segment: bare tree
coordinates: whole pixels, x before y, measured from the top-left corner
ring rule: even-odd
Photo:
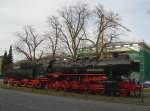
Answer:
[[[40,61],[43,55],[43,50],[40,50],[40,46],[41,46],[44,40],[45,39],[40,36],[39,35],[31,26],[27,26],[25,27],[24,28],[24,32],[21,32],[17,33],[17,37],[19,38],[15,45],[15,50],[19,53],[23,55],[27,58],[27,60],[31,62],[33,65],[34,66]],[[33,79],[35,76],[35,69],[33,66]]]
[[[59,47],[58,48],[58,43],[60,43],[59,39],[60,39],[61,33],[60,29],[61,31],[61,26],[59,22],[57,17],[55,16],[50,17],[48,18],[49,28],[50,26],[49,32],[45,35],[47,39],[48,37],[48,44],[50,47],[51,52],[52,56],[52,60],[55,60],[56,52],[57,52]],[[60,47],[60,44],[59,45]]]
[[[97,60],[98,60],[102,59],[102,55],[105,47],[109,44],[111,43],[116,39],[117,39],[120,34],[119,32],[120,28],[122,28],[128,30],[126,27],[122,26],[119,22],[120,22],[120,18],[119,18],[118,14],[112,13],[114,12],[109,12],[105,11],[102,5],[99,5],[99,6],[95,8],[94,13],[97,22],[96,23],[96,33],[93,35],[97,35],[94,37],[96,38],[95,41],[90,39],[82,39],[85,40],[90,41],[93,45],[95,48],[96,61]]]
[[[72,6],[68,8],[64,8],[63,10],[58,13],[60,14],[61,26],[62,26],[60,30],[61,32],[61,38],[60,36],[61,41],[65,44],[70,54],[73,61],[76,61],[78,57],[77,51],[82,41],[81,40],[87,36],[84,35],[86,35],[85,31],[86,23],[88,21],[86,21],[89,15],[89,12],[86,4],[82,4],[78,5]]]

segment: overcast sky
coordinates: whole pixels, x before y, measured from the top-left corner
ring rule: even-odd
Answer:
[[[150,0],[0,0],[0,50],[0,55],[3,55],[4,51],[9,49],[9,45],[14,44],[15,40],[16,42],[15,32],[20,31],[22,30],[23,26],[27,25],[27,24],[35,26],[35,27],[39,29],[37,30],[44,31],[47,26],[46,21],[48,16],[55,14],[57,10],[61,9],[61,7],[71,5],[79,2],[83,2],[83,1],[87,3],[91,6],[95,6],[97,3],[101,3],[107,10],[111,10],[119,14],[122,19],[122,24],[132,30],[129,33],[127,37],[126,35],[126,39],[131,41],[132,40],[136,41],[137,40],[143,40],[147,42],[148,44],[150,43],[150,39],[149,37],[150,33],[149,28],[150,30],[150,16],[148,13],[148,9],[150,9]]]

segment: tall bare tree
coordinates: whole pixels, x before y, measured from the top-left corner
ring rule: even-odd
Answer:
[[[56,52],[58,52],[58,48],[61,48],[59,47],[60,45],[60,39],[61,33],[60,29],[61,31],[61,26],[59,22],[57,17],[55,16],[50,17],[48,18],[49,28],[49,32],[45,35],[48,40],[48,46],[50,46],[49,49],[51,50],[52,60],[55,60]]]
[[[35,29],[30,26],[26,26],[25,28],[24,26],[24,32],[18,32],[17,34],[18,40],[15,45],[15,50],[19,53],[25,56],[29,62],[30,61],[33,64],[33,77],[35,77],[35,69],[34,65],[35,67],[36,65],[41,59],[43,55],[43,50],[40,50],[40,46],[41,46],[44,40],[45,39],[41,37],[35,30]]]
[[[96,61],[97,60],[98,60],[102,59],[102,55],[105,47],[109,44],[113,42],[113,41],[117,39],[120,34],[119,32],[121,27],[122,28],[128,30],[127,28],[123,26],[119,23],[120,21],[119,15],[112,12],[109,12],[105,11],[104,7],[101,5],[99,5],[95,8],[94,13],[96,20],[96,33],[94,34],[96,39],[94,40],[88,39],[84,39],[82,40],[87,40],[91,42],[95,48]]]
[[[86,4],[76,4],[78,5],[71,6],[67,8],[67,7],[63,9],[63,10],[59,12],[60,17],[61,25],[62,26],[60,30],[61,32],[61,36],[60,38],[62,41],[66,46],[70,54],[73,61],[76,61],[78,57],[77,51],[82,41],[81,40],[87,36],[85,36],[86,32],[85,34],[86,31],[85,30],[86,24],[89,14],[88,8]]]

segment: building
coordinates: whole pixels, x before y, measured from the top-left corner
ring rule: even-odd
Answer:
[[[114,53],[116,53],[120,56],[124,56],[129,57],[132,62],[133,62],[134,66],[133,70],[131,70],[130,78],[131,77],[133,79],[144,81],[150,80],[150,48],[146,43],[142,42],[114,42],[116,43],[112,43],[106,46],[106,48],[105,48],[103,53],[104,59],[110,58],[112,57]],[[91,47],[87,48],[82,52],[82,54],[84,57],[93,58],[94,56],[95,48]],[[82,49],[79,49],[78,52],[79,56],[81,53]]]
[[[2,73],[1,72],[2,68],[2,64],[3,56],[0,56],[0,76]]]

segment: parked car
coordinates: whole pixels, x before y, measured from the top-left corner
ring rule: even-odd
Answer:
[[[143,85],[144,85],[144,88],[150,88],[150,81],[145,81]]]

